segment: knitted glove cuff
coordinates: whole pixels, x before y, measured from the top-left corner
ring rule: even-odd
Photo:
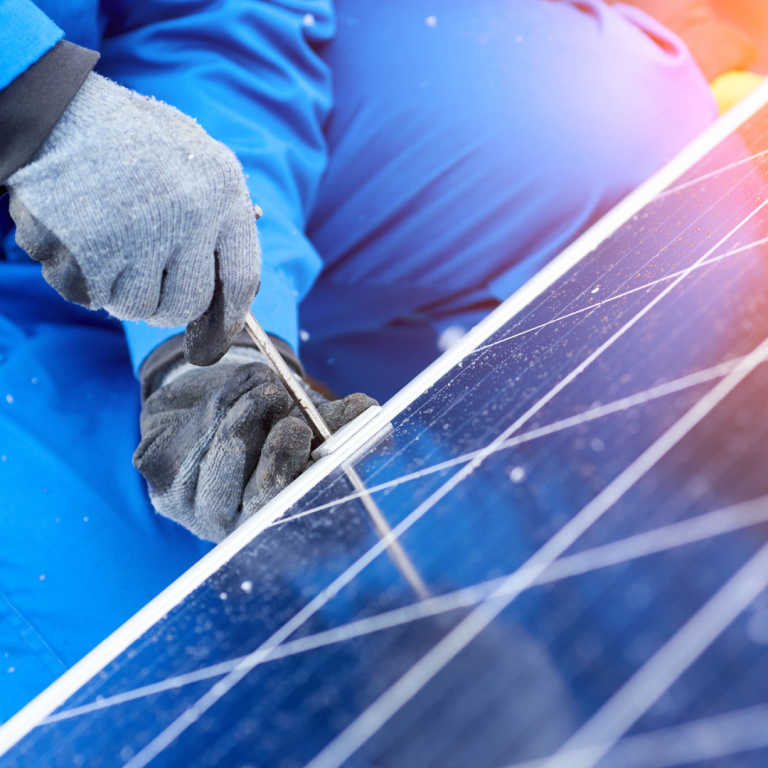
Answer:
[[[198,368],[187,363],[183,354],[183,333],[169,339],[154,349],[141,366],[139,373],[143,402],[161,386],[167,383],[187,370],[192,370]],[[253,362],[267,362],[247,332],[243,330],[236,339],[231,350],[218,362],[226,364],[243,364]],[[283,339],[270,335],[271,340],[285,361],[299,377],[304,378],[305,372],[298,357],[292,348]]]
[[[267,358],[256,348],[233,345],[220,360],[208,368],[215,368],[226,365],[232,365],[236,366],[259,363],[269,366]],[[195,371],[200,371],[200,367],[190,363],[182,359],[174,366],[165,371],[159,386],[166,386],[188,372]]]

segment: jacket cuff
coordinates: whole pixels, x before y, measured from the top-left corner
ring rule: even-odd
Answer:
[[[141,387],[142,401],[146,400],[160,385],[168,372],[184,360],[183,351],[183,332],[168,339],[153,350],[143,363],[138,374]],[[286,362],[296,374],[303,378],[305,373],[300,361],[293,349],[284,340],[270,334],[270,338],[278,351]],[[244,329],[234,341],[233,346],[243,346],[258,349],[256,345]]]
[[[62,40],[0,92],[0,182],[7,180],[13,173],[30,162],[44,142],[98,60],[100,54]],[[0,194],[6,191],[0,187]]]

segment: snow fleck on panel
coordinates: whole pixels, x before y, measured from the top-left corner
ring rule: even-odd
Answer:
[[[516,466],[510,473],[510,480],[514,483],[520,483],[524,480],[526,476],[526,472],[524,468],[520,466]]]

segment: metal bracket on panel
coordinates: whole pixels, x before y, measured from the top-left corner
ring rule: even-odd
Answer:
[[[316,461],[325,456],[330,455],[368,423],[382,410],[381,406],[376,405],[370,407],[350,422],[336,432],[311,453],[312,458]]]

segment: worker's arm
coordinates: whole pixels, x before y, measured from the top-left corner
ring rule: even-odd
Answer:
[[[327,160],[322,126],[331,106],[330,74],[315,49],[332,38],[335,22],[329,0],[242,3],[237,0],[202,0],[191,5],[163,0],[106,0],[102,5],[105,33],[100,71],[142,93],[160,98],[199,119],[210,133],[234,150],[250,175],[249,185],[267,213],[260,227],[266,256],[261,275],[262,290],[252,308],[264,327],[298,349],[297,306],[319,272],[322,263],[305,234],[306,220]],[[14,52],[2,61],[18,61],[19,29],[32,28],[28,17],[36,17],[49,36],[33,50],[18,70],[7,74],[9,83],[59,41],[62,33],[28,0],[0,0],[0,8],[13,7],[17,20],[4,26],[3,50]],[[126,332],[136,371],[157,345],[184,330],[127,322]],[[155,323],[171,323],[169,314],[154,316]],[[63,90],[76,91],[70,79]]]
[[[321,269],[322,261],[304,231],[326,163],[327,150],[322,128],[332,105],[331,74],[316,50],[334,36],[335,21],[330,0],[275,0],[271,2],[232,0],[199,0],[193,4],[167,0],[124,0],[104,3],[110,15],[98,70],[121,84],[171,104],[197,119],[207,132],[233,150],[245,169],[252,198],[265,212],[259,223],[262,254],[261,288],[252,308],[263,328],[298,350],[297,307]],[[182,330],[153,328],[131,322],[124,324],[136,371],[159,344]]]
[[[185,282],[178,281],[177,306],[189,309],[206,289],[206,264],[200,262],[200,242],[211,227],[229,223],[220,230],[227,252],[247,256],[253,252],[239,225],[245,197],[205,171],[223,158],[231,169],[230,154],[178,111],[90,74],[32,160],[9,178],[19,241],[46,264],[47,277],[68,297],[94,306],[92,295],[105,284],[88,278],[85,267],[114,266],[116,257],[130,258],[138,278],[128,284],[146,288],[115,309],[126,272],[115,272],[107,306],[114,314],[141,316],[129,303],[153,300],[151,279],[156,250],[162,258],[167,236],[188,238],[177,244],[178,263],[188,268]],[[250,6],[264,17],[256,20],[231,3],[202,3],[179,14],[177,3],[127,3],[129,14],[109,20],[104,70],[147,93],[163,96],[186,110],[207,115],[207,124],[248,160],[267,212],[266,243],[275,256],[265,272],[259,316],[270,331],[295,343],[283,346],[284,356],[299,366],[295,353],[297,300],[319,269],[319,261],[303,232],[305,219],[326,160],[321,124],[331,100],[328,79],[304,32],[320,22],[277,4]],[[177,329],[160,331],[128,323],[129,342],[137,329],[149,343],[134,359],[140,363],[143,389],[142,438],[134,463],[147,479],[155,509],[209,539],[221,539],[298,475],[308,465],[312,431],[294,412],[293,403],[254,350],[240,341],[220,364],[203,370],[186,366]],[[331,429],[340,427],[374,402],[356,394],[331,404],[314,397]],[[142,257],[119,230],[100,260],[89,261],[93,234],[108,230],[113,219],[130,228],[136,222],[147,239],[139,241]],[[61,236],[49,238],[36,213],[49,207],[45,223],[55,221]],[[179,193],[191,188],[203,194],[199,205],[179,204]],[[130,184],[115,185],[104,166],[128,175]],[[169,310],[159,305],[151,320],[169,322]],[[189,143],[184,154],[174,151],[180,130]],[[70,259],[73,244],[82,246],[83,261]],[[252,208],[247,207],[248,231],[255,237]],[[53,202],[45,197],[45,185],[55,190]],[[178,217],[163,227],[169,209]],[[249,288],[247,272],[238,284]]]
[[[304,231],[326,163],[327,151],[322,129],[332,103],[331,75],[315,49],[333,37],[335,21],[328,0],[300,0],[244,3],[238,0],[206,1],[183,5],[165,0],[125,1],[110,19],[99,67],[104,74],[138,91],[164,100],[196,118],[209,133],[234,150],[246,171],[252,197],[265,211],[259,225],[263,256],[262,285],[252,309],[263,327],[283,342],[282,353],[297,366],[298,337],[297,306],[319,272],[322,262]],[[159,329],[126,322],[126,333],[145,397],[142,419],[142,441],[134,462],[147,479],[155,508],[205,537],[219,540],[292,480],[308,463],[310,432],[282,415],[292,404],[265,369],[247,374],[234,366],[256,354],[247,338],[240,338],[227,359],[209,371],[187,371],[185,380],[173,379],[155,390],[174,365],[182,365],[176,329]],[[319,407],[332,428],[346,422],[374,401],[361,395]],[[223,394],[220,376],[232,381]]]
[[[43,277],[67,299],[92,309],[104,308],[117,318],[144,319],[158,325],[188,324],[185,351],[189,360],[205,366],[221,358],[239,332],[259,282],[259,252],[254,213],[240,165],[233,153],[175,108],[147,98],[91,72],[31,161],[4,180],[10,192],[10,213],[16,224],[16,242],[43,267]]]

